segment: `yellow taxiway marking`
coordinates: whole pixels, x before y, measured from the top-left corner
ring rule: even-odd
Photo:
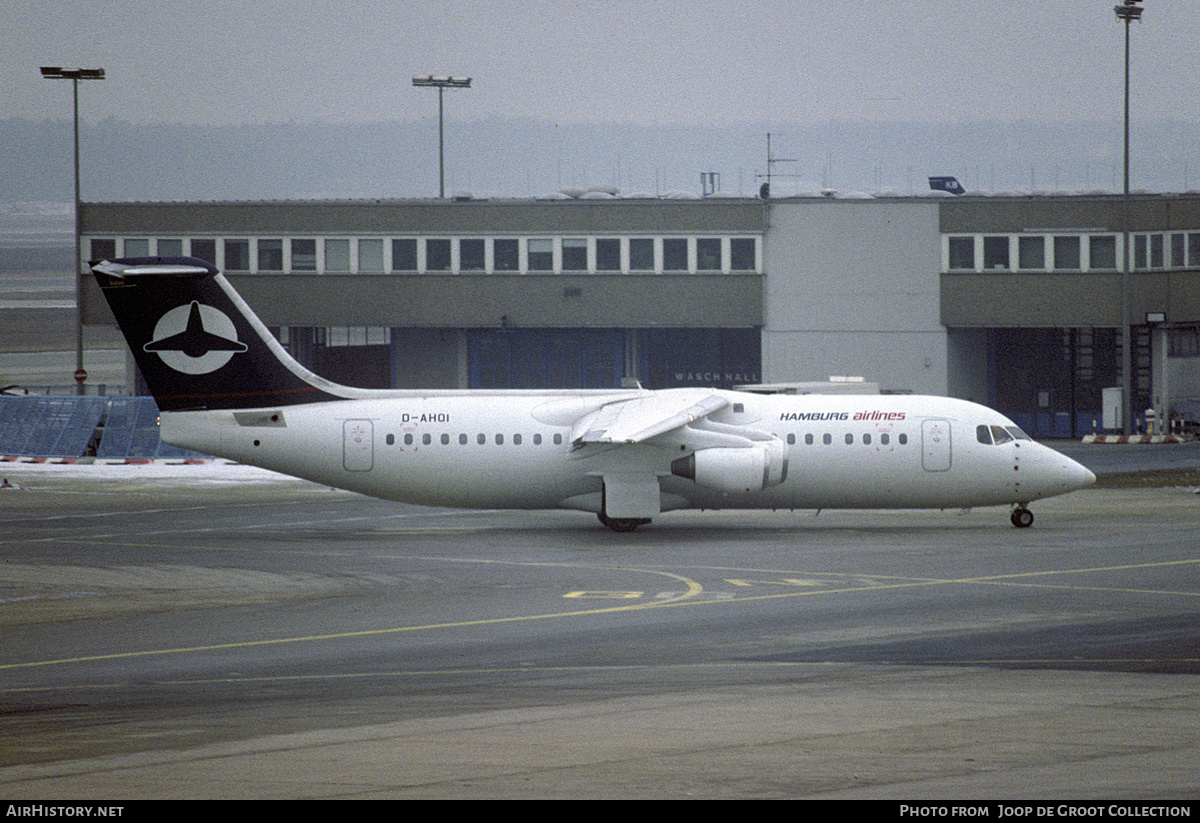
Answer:
[[[686,606],[738,603],[849,593],[966,584],[1017,584],[1018,580],[1042,576],[1090,573],[1166,567],[1200,564],[1200,559],[1181,560],[1066,570],[1050,570],[964,578],[911,580],[885,584],[823,589],[806,589],[739,596],[722,599],[707,599],[694,597],[703,589],[697,582],[689,581],[689,589],[681,597],[671,600],[647,602],[582,610],[384,628],[291,637],[103,654],[18,663],[0,664],[0,671],[106,660],[113,660],[303,643],[490,625],[496,625]],[[1198,596],[1193,592],[1151,590],[1154,595]],[[1124,591],[1132,593],[1148,593],[1144,590],[1125,588],[1107,588],[1106,591]],[[654,572],[684,580],[681,576],[660,571]],[[1023,585],[1044,586],[1049,584],[1024,583]]]

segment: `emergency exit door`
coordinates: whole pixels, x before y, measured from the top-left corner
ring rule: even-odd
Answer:
[[[922,421],[922,459],[924,470],[932,472],[948,471],[951,465],[951,426],[948,420],[933,419]]]
[[[343,452],[344,468],[348,471],[370,471],[373,467],[373,424],[371,420],[361,419],[350,419],[343,422]]]

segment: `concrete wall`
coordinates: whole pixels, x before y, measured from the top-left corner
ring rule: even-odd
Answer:
[[[775,201],[764,245],[767,280],[764,289],[763,369],[765,382],[822,380],[837,374],[861,375],[880,384],[881,389],[944,395],[947,391],[947,341],[939,315],[940,248],[937,201],[826,200]]]

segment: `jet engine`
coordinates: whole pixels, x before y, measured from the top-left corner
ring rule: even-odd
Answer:
[[[777,440],[755,442],[753,446],[743,448],[729,447],[703,448],[672,462],[671,468],[674,475],[689,479],[701,486],[730,494],[753,492],[784,482],[787,474],[787,457],[785,444]]]

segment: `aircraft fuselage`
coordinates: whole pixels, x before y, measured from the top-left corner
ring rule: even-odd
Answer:
[[[786,446],[787,476],[782,482],[749,492],[713,489],[672,473],[682,448],[671,442],[573,443],[572,424],[582,413],[637,396],[639,392],[436,393],[367,400],[342,400],[270,409],[171,412],[162,415],[162,437],[167,442],[385,499],[450,507],[536,509],[565,507],[599,512],[604,477],[623,472],[649,473],[659,478],[662,510],[685,508],[955,508],[1023,503],[1075,490],[1095,480],[1082,466],[1032,439],[978,437],[979,426],[1014,432],[1014,423],[998,413],[970,402],[944,398],[878,395],[822,396],[769,395],[704,390],[731,400],[728,406],[710,417],[716,422],[768,431]]]

